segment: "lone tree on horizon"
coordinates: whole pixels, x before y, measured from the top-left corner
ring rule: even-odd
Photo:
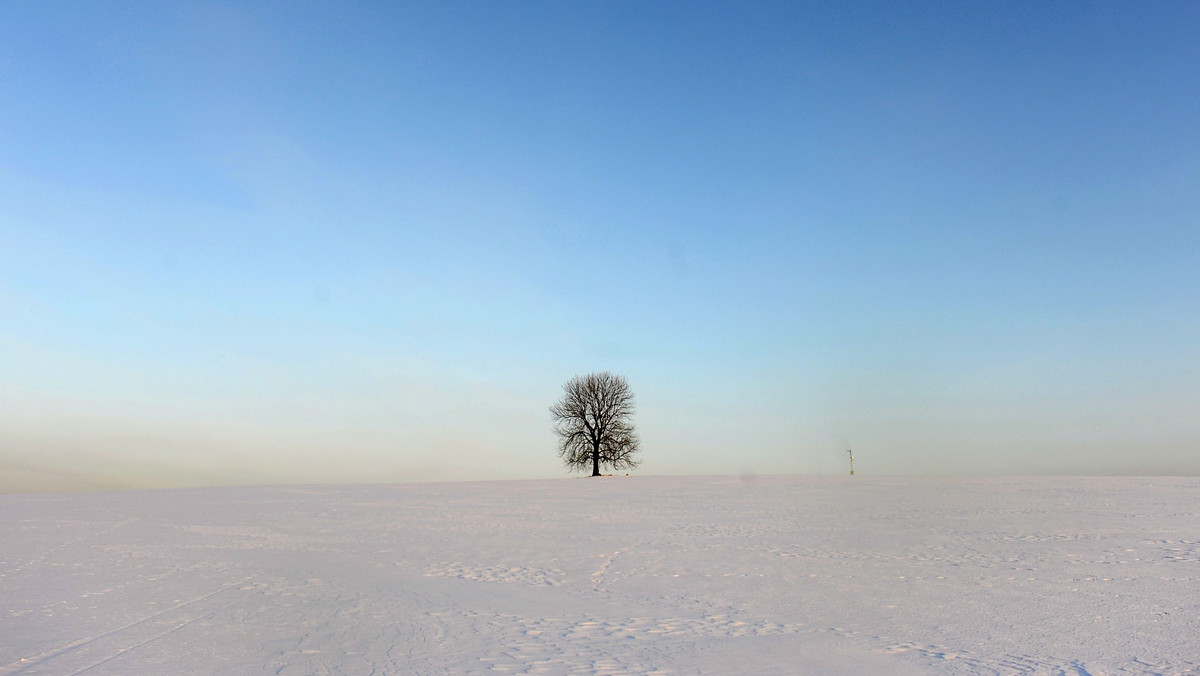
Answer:
[[[633,469],[641,463],[635,457],[639,444],[632,421],[634,398],[625,378],[606,371],[574,377],[563,386],[563,399],[550,407],[555,433],[559,436],[558,453],[570,471],[586,471],[590,465],[592,476],[600,476],[601,465],[616,469]]]

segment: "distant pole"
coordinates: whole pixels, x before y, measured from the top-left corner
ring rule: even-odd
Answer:
[[[853,463],[854,460],[852,450],[848,449],[850,464],[850,474],[852,477],[855,473]]]

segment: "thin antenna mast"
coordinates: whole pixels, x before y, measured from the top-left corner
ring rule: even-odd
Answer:
[[[853,464],[854,460],[852,450],[848,449],[849,458],[850,464],[850,474],[852,477],[855,473]]]

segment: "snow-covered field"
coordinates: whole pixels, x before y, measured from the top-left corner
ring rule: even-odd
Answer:
[[[1200,479],[1106,478],[622,477],[609,478],[374,486],[240,488],[0,496],[0,674],[241,674],[646,673],[780,674],[1027,673],[1200,673]]]

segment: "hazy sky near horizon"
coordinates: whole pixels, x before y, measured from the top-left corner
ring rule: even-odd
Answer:
[[[562,476],[547,411],[571,375],[607,369],[626,376],[637,396],[645,473],[844,473],[850,444],[860,473],[1200,473],[1200,3],[1109,3],[553,3],[29,2],[0,4],[0,490],[260,482],[391,481]]]

